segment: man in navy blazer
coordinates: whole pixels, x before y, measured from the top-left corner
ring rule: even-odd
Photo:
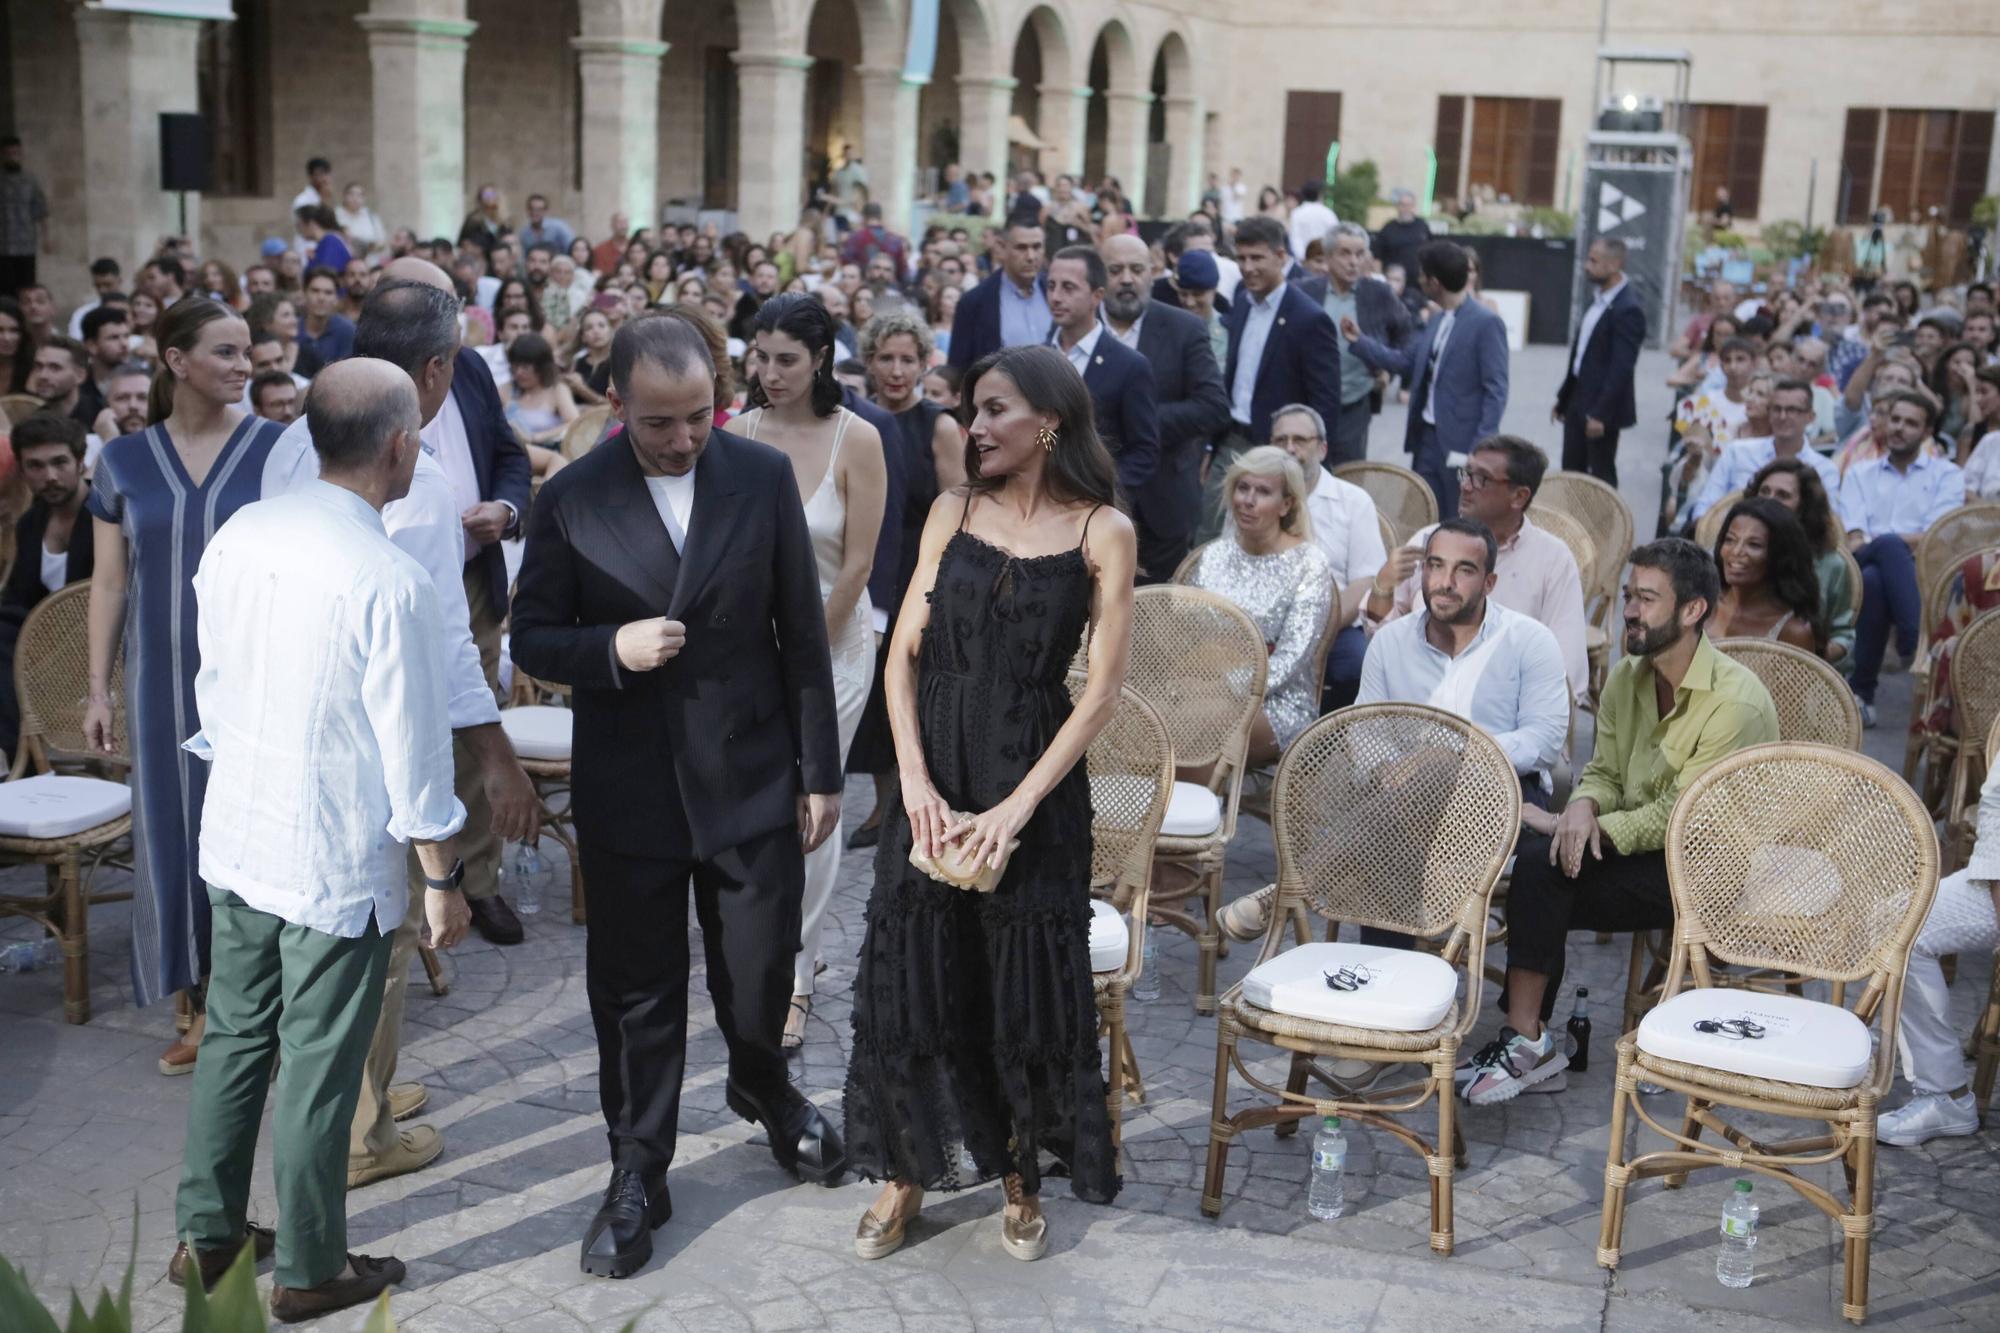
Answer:
[[[1041,273],[1045,248],[1044,232],[1038,217],[1018,213],[1009,219],[1000,248],[1001,269],[964,294],[955,313],[948,349],[948,363],[963,372],[985,356],[1007,347],[1048,342],[1052,321]]]
[[[1204,484],[1204,507],[1196,540],[1209,541],[1220,533],[1223,512],[1222,479],[1229,466],[1246,449],[1269,442],[1271,418],[1277,407],[1302,402],[1319,411],[1331,434],[1341,415],[1341,352],[1335,328],[1322,306],[1284,281],[1291,264],[1285,228],[1274,219],[1258,216],[1240,222],[1236,235],[1237,259],[1243,274],[1237,297],[1224,319],[1229,340],[1224,382],[1230,398],[1230,422],[1211,455]]]
[[[1324,308],[1337,328],[1343,316],[1353,315],[1363,334],[1389,346],[1399,346],[1409,338],[1412,325],[1407,311],[1386,282],[1363,277],[1370,239],[1366,230],[1354,222],[1341,222],[1323,237],[1328,267],[1326,276],[1311,276],[1297,283],[1301,292]],[[1374,375],[1359,357],[1350,356],[1342,363],[1342,405],[1339,426],[1328,440],[1327,467],[1365,460],[1368,454],[1368,433],[1372,415],[1380,411],[1384,394]]]
[[[1055,326],[1050,342],[1076,366],[1092,396],[1097,432],[1116,462],[1118,485],[1129,502],[1153,478],[1159,459],[1160,445],[1153,373],[1148,360],[1113,337],[1098,318],[1107,280],[1105,264],[1095,248],[1072,246],[1059,250],[1049,266],[1046,282],[1048,304]]]
[[[1643,305],[1625,276],[1626,244],[1615,238],[1599,238],[1591,243],[1584,262],[1584,277],[1596,288],[1596,296],[1583,313],[1570,349],[1569,370],[1556,398],[1551,419],[1563,422],[1562,469],[1583,471],[1617,487],[1616,453],[1622,429],[1636,424],[1634,369],[1648,327]]]
[[[1505,322],[1470,296],[1468,252],[1451,241],[1432,241],[1420,251],[1420,283],[1425,295],[1441,308],[1406,347],[1394,349],[1364,335],[1352,320],[1343,320],[1342,333],[1356,355],[1372,368],[1412,380],[1405,444],[1413,469],[1431,485],[1443,516],[1458,514],[1458,478],[1447,460],[1452,453],[1469,456],[1476,442],[1498,432],[1508,396],[1509,359]]]

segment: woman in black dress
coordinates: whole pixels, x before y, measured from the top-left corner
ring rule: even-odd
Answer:
[[[1014,1258],[1037,1259],[1047,1244],[1039,1197],[1043,1175],[1068,1175],[1077,1198],[1106,1203],[1120,1183],[1110,1138],[1087,945],[1091,818],[1084,754],[1115,709],[1126,668],[1136,552],[1132,523],[1113,506],[1114,467],[1093,426],[1090,396],[1066,358],[1049,346],[1020,346],[990,356],[972,371],[968,484],[936,500],[922,532],[920,555],[888,651],[887,694],[902,790],[885,818],[854,999],[854,1042],[845,1095],[849,1151],[856,1173],[886,1185],[857,1230],[856,1253],[876,1259],[898,1248],[926,1190],[956,1190],[1001,1177],[1007,1189],[1001,1240]],[[958,842],[980,863],[1006,865],[992,894],[938,884],[907,862],[914,841],[933,855]],[[1073,709],[1064,677],[1088,626],[1088,685]]]
[[[873,401],[893,416],[897,431],[883,441],[887,463],[901,472],[903,501],[900,513],[885,514],[884,521],[901,525],[894,603],[886,607],[891,626],[916,567],[924,524],[938,495],[964,483],[964,436],[954,418],[924,397],[921,383],[933,349],[928,327],[912,313],[896,312],[878,316],[861,331],[860,350],[874,388]],[[887,654],[878,651],[875,682],[848,755],[846,772],[874,777],[876,805],[849,843],[849,847],[873,847],[894,780],[895,752],[889,725],[883,676]]]

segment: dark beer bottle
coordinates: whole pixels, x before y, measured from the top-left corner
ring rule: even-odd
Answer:
[[[1573,1008],[1566,1024],[1566,1032],[1570,1049],[1568,1069],[1583,1073],[1588,1067],[1591,1024],[1587,1011],[1588,999],[1588,988],[1580,987],[1576,990]]]

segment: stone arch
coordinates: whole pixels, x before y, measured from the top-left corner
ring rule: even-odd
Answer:
[[[1024,15],[1016,31],[1009,69],[1015,84],[1011,96],[1011,114],[1021,120],[1042,145],[1038,152],[1024,151],[1011,155],[1013,167],[1032,165],[1048,175],[1079,169],[1083,155],[1084,114],[1069,28],[1061,14],[1049,4],[1036,4]]]
[[[1161,37],[1151,66],[1150,87],[1154,99],[1149,109],[1147,132],[1148,187],[1145,210],[1150,214],[1173,217],[1192,210],[1200,198],[1205,171],[1202,105],[1195,87],[1194,69],[1186,35],[1172,28]]]
[[[1086,78],[1088,97],[1082,166],[1084,176],[1093,183],[1107,177],[1116,179],[1125,192],[1130,206],[1143,207],[1145,194],[1147,125],[1152,96],[1142,78],[1131,30],[1122,19],[1113,16],[1100,27],[1091,47]]]
[[[991,22],[980,0],[944,0],[939,9],[937,38],[930,79],[919,91],[916,147],[920,189],[933,182],[948,164],[959,163],[968,171],[1002,171],[1006,156],[1005,125],[1011,86],[1003,86],[996,62]]]

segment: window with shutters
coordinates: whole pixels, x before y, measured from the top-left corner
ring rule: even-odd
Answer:
[[[1935,210],[1948,225],[1966,225],[1977,202],[1985,193],[1996,116],[1992,110],[1849,108],[1846,118],[1837,218],[1842,224],[1864,225],[1878,208],[1890,210],[1898,222],[1923,221]]]
[[[1340,137],[1341,92],[1291,90],[1287,92],[1283,169],[1280,188],[1293,191],[1306,180],[1324,181],[1328,148]]]
[[[1561,100],[1449,95],[1439,97],[1437,130],[1434,141],[1438,164],[1437,196],[1459,202],[1486,191],[1529,206],[1552,206],[1556,197]]]
[[[265,0],[239,0],[234,22],[203,22],[197,48],[197,104],[207,123],[211,196],[263,196],[272,190],[270,127],[272,123],[269,47],[269,8]]]
[[[1691,209],[1703,213],[1713,208],[1718,188],[1727,188],[1734,215],[1740,219],[1756,219],[1759,211],[1768,108],[1760,104],[1694,104],[1690,109],[1690,136],[1693,146],[1693,160]]]

